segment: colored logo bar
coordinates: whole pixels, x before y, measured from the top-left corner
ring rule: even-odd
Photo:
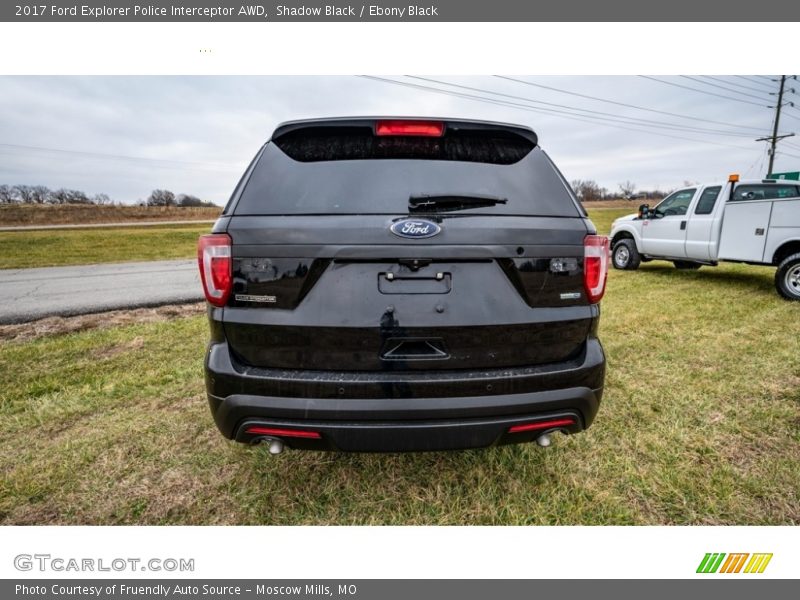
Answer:
[[[706,553],[696,570],[697,573],[724,573],[728,574],[737,573],[763,573],[770,561],[773,555],[772,553],[756,553],[752,554],[746,553]]]

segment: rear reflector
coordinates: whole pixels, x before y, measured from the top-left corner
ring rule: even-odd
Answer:
[[[220,307],[226,304],[232,288],[231,238],[226,234],[201,235],[198,242],[198,263],[206,299],[213,305]]]
[[[567,417],[563,418],[547,420],[517,425],[510,427],[507,433],[515,433],[531,431],[538,431],[574,425],[576,424],[576,420],[572,417]]]
[[[404,136],[427,137],[442,137],[444,133],[444,123],[437,121],[417,121],[388,120],[377,122],[375,131],[377,136]]]
[[[593,304],[601,300],[605,291],[609,261],[609,238],[604,236],[587,235],[584,240],[584,288],[589,302]]]
[[[321,439],[321,434],[315,431],[301,430],[295,430],[257,426],[250,426],[245,430],[247,434],[281,437],[316,439]]]

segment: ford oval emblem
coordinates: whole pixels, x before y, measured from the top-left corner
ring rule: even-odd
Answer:
[[[441,232],[441,227],[437,224],[431,221],[423,219],[403,219],[392,224],[390,228],[391,232],[398,236],[408,238],[428,238],[436,235]]]

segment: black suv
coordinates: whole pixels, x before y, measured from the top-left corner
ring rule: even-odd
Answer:
[[[199,239],[198,260],[209,309],[211,337],[205,360],[206,385],[212,414],[223,435],[244,443],[267,442],[273,454],[284,448],[354,451],[408,451],[470,448],[536,440],[547,446],[550,432],[576,433],[588,427],[596,415],[603,390],[606,357],[596,334],[608,265],[608,239],[599,236],[562,175],[538,146],[535,132],[520,126],[478,121],[369,118],[294,121],[279,126],[248,167],[212,233]]]

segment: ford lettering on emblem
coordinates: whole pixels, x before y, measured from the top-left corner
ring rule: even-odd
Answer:
[[[408,238],[428,238],[436,235],[441,232],[441,227],[434,222],[423,219],[403,219],[392,224],[390,228],[391,232],[398,236]]]

